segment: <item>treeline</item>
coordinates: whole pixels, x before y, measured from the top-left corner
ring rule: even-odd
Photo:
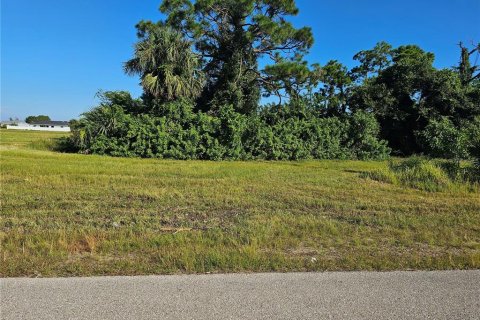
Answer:
[[[477,66],[471,64],[480,49],[480,45],[469,48],[460,43],[460,63],[455,67],[440,70],[433,66],[434,55],[414,45],[395,48],[384,42],[378,43],[374,48],[357,53],[354,58],[359,64],[350,70],[338,61],[331,61],[324,65],[306,63],[304,56],[314,42],[310,27],[296,28],[288,21],[288,17],[299,13],[293,0],[213,0],[181,1],[163,0],[160,9],[168,18],[158,22],[142,21],[137,25],[138,37],[133,57],[123,65],[127,74],[140,76],[144,94],[136,100],[127,92],[105,92],[100,94],[100,105],[85,113],[75,125],[70,141],[71,147],[81,152],[111,155],[184,159],[324,159],[328,158],[381,159],[391,154],[400,155],[422,154],[455,159],[480,158],[480,76]],[[260,104],[262,97],[276,97],[276,103]],[[271,61],[265,68],[259,68],[259,59]]]

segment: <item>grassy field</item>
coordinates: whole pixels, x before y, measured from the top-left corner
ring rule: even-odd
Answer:
[[[387,162],[339,161],[272,162],[217,162],[129,159],[56,153],[47,150],[53,140],[64,134],[0,130],[1,176],[1,212],[0,231],[1,251],[0,276],[60,276],[263,271],[452,269],[480,268],[480,197],[479,192],[460,188],[442,192],[428,192],[367,179],[362,173],[385,168]]]

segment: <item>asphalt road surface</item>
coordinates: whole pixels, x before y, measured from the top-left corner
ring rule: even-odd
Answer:
[[[19,278],[1,279],[1,290],[0,303],[2,319],[103,319],[317,319],[480,319],[480,270],[472,271],[393,272],[290,273],[169,276],[66,278],[35,279]]]

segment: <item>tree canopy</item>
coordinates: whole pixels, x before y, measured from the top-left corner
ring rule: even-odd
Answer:
[[[414,45],[401,46],[395,49],[382,43],[374,48],[359,55],[361,66],[353,69],[354,74],[361,74],[365,80],[355,87],[350,98],[350,105],[353,110],[361,109],[374,113],[379,121],[382,129],[382,137],[388,140],[390,145],[398,154],[407,155],[424,151],[422,144],[418,137],[419,133],[426,127],[430,120],[435,120],[441,117],[448,117],[458,126],[464,120],[472,120],[475,116],[480,114],[479,86],[474,80],[468,86],[462,85],[462,76],[458,69],[437,69],[433,66],[434,54],[427,52]],[[364,59],[365,56],[376,57],[372,59]],[[379,48],[388,48],[388,50],[379,50]],[[366,73],[370,74],[370,78],[366,78]],[[369,61],[378,61],[373,64]]]
[[[195,51],[202,57],[203,67],[207,80],[200,101],[201,110],[207,111],[216,105],[232,103],[237,111],[244,114],[250,114],[256,111],[262,90],[268,87],[277,86],[264,70],[259,70],[259,58],[267,57],[275,64],[290,58],[292,63],[299,61],[297,56],[306,53],[313,43],[313,37],[310,28],[306,27],[297,29],[286,19],[299,13],[294,0],[198,0],[193,2],[189,0],[164,0],[159,9],[167,15],[165,24],[181,32],[187,38],[192,40]],[[283,73],[290,70],[297,71],[285,67]],[[267,89],[264,93],[272,92]]]
[[[43,115],[33,116],[34,115],[26,117],[25,122],[30,124],[31,123],[43,121],[49,121],[51,120],[49,116],[47,115]]]

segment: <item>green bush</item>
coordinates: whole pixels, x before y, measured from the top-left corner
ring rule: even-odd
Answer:
[[[467,138],[469,142],[469,146],[468,151],[472,160],[474,164],[474,169],[473,175],[475,173],[476,179],[480,181],[480,116],[476,116],[474,120],[465,124],[463,129]]]
[[[452,179],[464,181],[480,181],[480,117],[476,116],[472,121],[463,121],[459,127],[455,126],[452,121],[445,117],[435,120],[430,121],[423,132],[419,135],[423,141],[427,153],[431,156],[453,159],[453,161],[442,162],[441,165],[448,173]],[[471,161],[472,165],[463,166],[461,163],[462,158]]]
[[[389,153],[386,143],[377,138],[379,131],[378,124],[372,115],[362,112],[342,117],[321,118],[317,112],[298,101],[283,105],[270,105],[265,107],[256,114],[246,115],[236,112],[234,107],[230,105],[217,106],[215,115],[194,110],[192,103],[182,100],[160,104],[152,103],[151,107],[144,106],[122,93],[117,94],[105,93],[99,106],[84,114],[74,127],[71,138],[72,148],[84,153],[89,153],[127,157],[219,160],[223,159],[238,160],[256,159],[279,160],[322,159],[385,159]],[[134,107],[150,111],[146,113],[133,112]],[[127,106],[118,105],[124,102]]]
[[[383,159],[387,157],[390,152],[386,141],[377,139],[381,128],[373,115],[362,111],[358,111],[351,116],[348,134],[348,149],[352,151],[357,159],[368,159],[372,158],[379,159]]]
[[[420,136],[426,151],[430,156],[454,159],[464,159],[469,157],[470,144],[468,131],[456,127],[451,120],[446,117],[442,117],[437,120],[431,120],[425,128],[420,134]]]

